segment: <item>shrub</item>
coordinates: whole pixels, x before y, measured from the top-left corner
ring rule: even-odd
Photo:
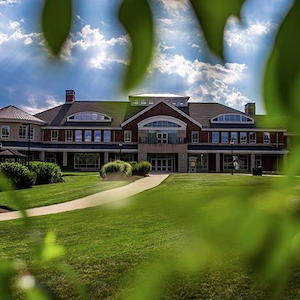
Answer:
[[[130,164],[132,167],[133,169],[134,167],[137,163],[137,161],[131,161],[127,163]]]
[[[104,178],[108,177],[114,179],[118,179],[131,176],[132,174],[132,169],[131,165],[123,161],[117,160],[116,161],[107,163],[101,168],[100,173],[99,171],[101,177]]]
[[[29,171],[29,169],[21,164],[17,163],[10,163],[6,162],[8,163],[1,163],[0,166],[0,172],[9,179],[12,184],[17,188],[21,189],[24,188],[28,188],[32,187],[35,183],[36,179],[36,174],[33,172]]]
[[[132,174],[134,175],[145,176],[152,170],[152,166],[148,161],[144,161],[139,163],[138,163],[133,166]]]
[[[32,171],[37,175],[36,184],[47,184],[51,183],[60,182],[62,181],[62,174],[60,169],[58,165],[53,163],[43,162],[31,162],[30,165]]]

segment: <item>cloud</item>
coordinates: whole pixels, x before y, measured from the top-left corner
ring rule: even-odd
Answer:
[[[244,27],[240,25],[238,20],[235,18],[230,18],[228,22],[226,30],[224,35],[225,41],[229,47],[236,47],[244,52],[254,51],[254,50],[258,49],[259,45],[259,39],[268,34],[273,30],[277,29],[278,25],[268,21],[264,23],[256,21],[249,24]]]
[[[116,38],[112,38],[108,39],[103,35],[99,28],[93,28],[89,25],[85,25],[82,29],[71,36],[67,41],[63,49],[62,54],[63,59],[71,61],[72,59],[72,54],[74,49],[78,49],[84,51],[81,54],[87,65],[91,67],[91,68],[104,69],[106,65],[114,63],[119,63],[124,64],[128,63],[121,57],[120,57],[115,53],[114,48],[116,46],[122,46],[126,45],[130,43],[128,36],[124,35]]]
[[[243,72],[248,67],[244,64],[232,63],[226,63],[225,65],[215,64],[214,65],[197,60],[188,60],[182,55],[172,55],[159,51],[156,55],[153,66],[150,71],[151,74],[157,71],[162,74],[169,75],[169,79],[172,76],[178,76],[182,78],[182,82],[185,84],[186,88],[185,92],[191,96],[192,101],[203,102],[218,102],[235,107],[242,108],[249,100],[238,91],[233,85],[240,83],[243,77]]]
[[[174,14],[178,14],[179,12],[183,10],[187,10],[189,6],[189,1],[187,0],[159,0],[157,1],[161,2],[166,10]]]
[[[0,6],[5,5],[11,5],[17,3],[21,2],[19,1],[21,0],[0,0]]]
[[[42,95],[30,95],[27,100],[28,104],[20,107],[23,110],[33,115],[46,110],[63,104],[64,102],[51,95],[46,95],[40,94]]]
[[[20,23],[15,21],[13,22],[14,21],[10,21],[9,26],[10,28],[15,29],[19,27],[20,25]]]

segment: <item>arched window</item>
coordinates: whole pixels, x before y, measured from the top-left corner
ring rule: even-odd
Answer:
[[[80,112],[69,116],[67,119],[68,121],[73,122],[111,122],[111,117],[107,116],[107,115],[95,112]]]
[[[180,127],[179,125],[172,122],[166,121],[156,121],[154,122],[149,123],[145,125],[143,126],[145,127]]]
[[[153,130],[154,128],[158,130],[161,129],[165,130],[167,129],[172,130],[176,129],[177,130],[186,130],[186,128],[187,124],[181,120],[174,117],[163,115],[158,115],[160,116],[156,116],[150,117],[138,123],[138,128],[140,129],[144,129],[148,130],[152,129]]]
[[[219,115],[211,119],[211,123],[235,123],[250,124],[254,124],[254,119],[244,115],[240,114],[221,114],[223,115]]]

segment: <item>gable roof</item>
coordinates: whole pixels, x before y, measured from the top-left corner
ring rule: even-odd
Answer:
[[[0,109],[0,120],[10,121],[19,122],[25,122],[37,124],[42,125],[45,123],[44,121],[34,116],[33,116],[26,112],[14,106],[11,105]]]
[[[196,120],[192,118],[182,110],[162,100],[152,105],[145,108],[122,123],[122,127],[131,122],[135,119],[137,118],[161,103],[163,103],[168,106],[172,109],[180,114],[184,117],[192,122],[201,128],[202,128],[202,124],[201,124]]]

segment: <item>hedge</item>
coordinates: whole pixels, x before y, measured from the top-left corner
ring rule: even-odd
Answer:
[[[58,165],[54,163],[45,162],[41,162],[35,161],[37,162],[31,162],[30,165],[31,171],[33,171],[37,176],[36,183],[37,185],[42,184],[46,184],[60,182],[62,181],[62,174],[60,169]]]
[[[123,161],[117,160],[116,161],[110,162],[104,165],[101,169],[99,173],[102,178],[117,179],[125,178],[126,177],[130,177],[132,174],[132,169],[131,165]]]
[[[0,172],[6,177],[7,177],[14,186],[19,189],[28,188],[32,187],[35,183],[36,179],[36,174],[33,172],[29,171],[29,169],[21,164],[17,163],[11,163],[5,162],[7,163],[1,163],[0,166]]]
[[[148,161],[144,161],[139,163],[133,164],[132,174],[135,175],[142,176],[146,176],[152,170],[152,166]]]

